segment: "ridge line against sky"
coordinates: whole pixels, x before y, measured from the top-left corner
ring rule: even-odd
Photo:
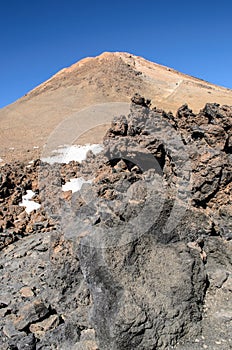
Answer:
[[[91,0],[87,3],[70,0],[52,0],[36,2],[26,0],[22,2],[12,1],[1,3],[0,20],[1,39],[0,72],[1,79],[0,108],[13,102],[49,78],[63,68],[67,67],[83,58],[96,56],[105,51],[113,51],[128,52],[154,62],[174,69],[181,72],[223,87],[232,89],[232,71],[231,67],[232,47],[232,23],[231,19],[232,3],[224,0],[214,3],[207,0],[203,2],[198,0],[190,3],[180,0],[173,1],[147,0],[140,2],[133,0],[111,2],[104,0],[95,1]]]

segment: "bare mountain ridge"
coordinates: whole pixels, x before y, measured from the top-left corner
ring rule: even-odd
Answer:
[[[116,52],[112,53],[106,52],[97,57],[84,59],[67,68],[63,69],[48,80],[31,91],[20,99],[0,111],[1,133],[1,140],[0,156],[4,161],[10,159],[31,159],[39,156],[42,148],[55,128],[73,114],[91,106],[98,104],[116,102],[129,102],[131,97],[137,92],[151,99],[156,107],[176,112],[177,108],[186,102],[195,113],[208,102],[216,102],[220,104],[231,105],[232,97],[232,91],[184,74],[169,68],[148,61],[140,57],[125,53]],[[102,126],[82,137],[82,142],[100,141],[107,127]],[[110,116],[104,120],[108,126]]]
[[[146,89],[145,85],[154,84],[153,88],[149,91],[149,95],[157,94],[157,101],[163,103],[169,98],[177,93],[177,91],[182,89],[181,84],[185,85],[210,90],[207,92],[211,94],[211,90],[224,93],[231,92],[231,90],[179,72],[173,69],[151,62],[140,57],[125,53],[118,52],[114,53],[106,52],[97,57],[91,58],[85,58],[69,67],[63,69],[48,80],[31,91],[23,99],[23,101],[41,94],[47,91],[54,91],[62,87],[76,86],[82,84],[82,88],[87,85],[93,85],[102,89],[104,93],[107,89],[106,97],[115,92],[120,93],[121,89],[126,94],[129,92],[135,93],[131,88],[141,88]],[[195,110],[196,101],[192,107]],[[171,105],[170,110],[174,111]],[[132,83],[130,87],[128,83]],[[124,80],[128,78],[131,80]]]

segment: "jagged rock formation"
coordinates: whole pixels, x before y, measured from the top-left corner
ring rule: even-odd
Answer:
[[[2,167],[1,184],[1,240],[2,248],[0,264],[1,274],[0,314],[0,349],[92,349],[108,350],[137,349],[141,350],[166,349],[218,349],[219,344],[224,350],[229,350],[232,345],[231,333],[232,311],[231,305],[232,287],[232,212],[231,185],[232,174],[231,141],[232,107],[209,103],[196,115],[185,104],[173,115],[157,108],[150,108],[150,101],[136,94],[133,98],[129,115],[115,117],[104,139],[104,150],[98,155],[89,154],[84,163],[57,164],[52,166],[37,160],[28,167],[19,163]],[[22,196],[28,188],[38,193],[36,198],[42,205],[39,211],[26,215],[18,205]],[[75,193],[61,192],[61,185],[74,176],[93,180]]]

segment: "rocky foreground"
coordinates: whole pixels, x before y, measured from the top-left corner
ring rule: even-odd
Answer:
[[[30,164],[12,163],[1,166],[0,189],[0,262],[1,278],[0,301],[0,346],[1,350],[50,349],[116,350],[129,349],[147,350],[160,349],[221,349],[226,350],[232,348],[232,186],[232,107],[209,103],[196,115],[185,105],[179,108],[176,115],[154,108],[150,109],[150,102],[136,94],[132,99],[131,110],[129,116],[116,116],[104,139],[104,151],[97,155],[89,153],[86,162],[50,165],[37,160]],[[36,195],[33,199],[42,205],[39,210],[27,214],[24,207],[19,205],[27,190],[33,190]],[[62,185],[71,179],[78,177],[93,181],[83,185],[79,192],[62,191]]]

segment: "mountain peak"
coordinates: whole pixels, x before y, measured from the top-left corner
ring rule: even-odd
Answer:
[[[226,89],[187,75],[168,67],[163,66],[127,52],[103,52],[98,56],[85,58],[60,71],[14,103],[0,110],[0,117],[2,137],[2,148],[0,156],[4,153],[8,153],[9,148],[21,149],[23,153],[27,148],[31,149],[35,146],[42,147],[53,130],[61,123],[73,114],[91,106],[98,104],[117,102],[129,103],[132,95],[138,93],[153,101],[153,106],[175,113],[180,106],[186,103],[195,113],[208,102],[230,105],[232,98],[232,90]]]

